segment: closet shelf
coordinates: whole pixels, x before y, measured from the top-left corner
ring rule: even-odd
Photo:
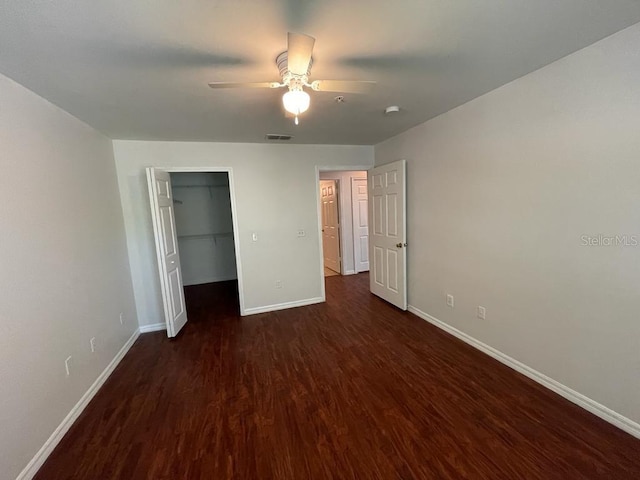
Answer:
[[[233,236],[233,232],[220,232],[220,233],[198,234],[182,235],[178,235],[177,238],[180,239],[184,238],[185,239],[197,239],[212,238],[227,237]]]

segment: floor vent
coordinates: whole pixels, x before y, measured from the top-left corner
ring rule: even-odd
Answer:
[[[292,135],[284,134],[266,134],[265,138],[267,139],[265,140],[276,141],[288,141],[292,139],[293,137]]]

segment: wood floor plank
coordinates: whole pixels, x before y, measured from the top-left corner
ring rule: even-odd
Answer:
[[[327,277],[327,303],[247,317],[239,317],[235,282],[187,287],[186,296],[190,321],[178,338],[169,341],[163,332],[143,334],[39,471],[37,480],[74,479],[381,479],[620,479],[640,479],[640,441],[599,419],[507,367],[409,313],[401,312],[368,293],[368,275]]]

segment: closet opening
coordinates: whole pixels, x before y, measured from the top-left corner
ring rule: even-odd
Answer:
[[[240,309],[232,208],[229,177],[228,172],[170,172],[171,187],[173,194],[173,204],[186,310],[190,322],[212,321],[239,314]]]

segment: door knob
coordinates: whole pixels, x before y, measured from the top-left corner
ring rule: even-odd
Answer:
[[[396,246],[398,248],[402,248],[403,246],[403,244],[401,243],[397,243]]]

